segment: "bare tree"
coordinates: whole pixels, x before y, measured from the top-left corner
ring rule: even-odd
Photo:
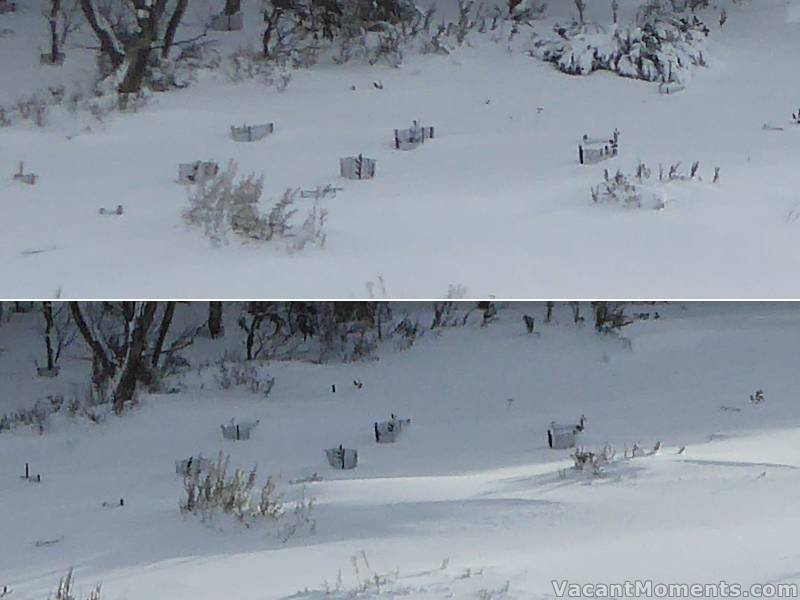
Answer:
[[[46,369],[50,374],[54,374],[63,350],[73,342],[77,334],[71,319],[67,305],[60,302],[54,311],[53,302],[45,301],[42,305],[42,313],[45,321],[44,336],[46,351]]]
[[[79,28],[76,18],[79,12],[79,6],[77,0],[67,0],[66,4],[64,0],[49,0],[43,12],[48,24],[49,36],[49,52],[42,55],[42,59],[53,65],[58,65],[63,61],[64,55],[63,49],[70,34]]]
[[[120,413],[134,401],[138,383],[151,380],[163,354],[170,355],[179,348],[192,343],[183,336],[171,344],[168,352],[163,350],[174,312],[175,302],[125,302],[88,303],[70,302],[70,311],[78,331],[92,352],[93,364],[92,382],[101,398],[110,400],[116,413]]]
[[[246,360],[252,360],[257,359],[265,348],[266,337],[275,337],[280,331],[283,323],[276,304],[271,302],[249,302],[246,306],[246,310],[239,320],[239,326],[246,334],[245,346],[246,350]],[[265,321],[271,322],[274,328],[270,335],[260,330]]]
[[[108,60],[111,72],[122,70],[118,90],[124,99],[129,94],[137,94],[142,87],[152,51],[160,47],[163,56],[169,52],[169,48],[175,43],[174,37],[187,6],[186,0],[117,0],[113,6],[119,10],[114,19],[107,11],[101,10],[94,0],[80,0],[81,8],[87,21],[100,44],[99,52]],[[168,25],[163,27],[165,19]]]

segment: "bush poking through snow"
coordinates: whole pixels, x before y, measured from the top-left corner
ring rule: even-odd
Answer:
[[[627,207],[641,208],[664,209],[668,200],[667,194],[656,186],[672,182],[695,181],[702,181],[699,171],[699,161],[695,161],[691,166],[688,173],[682,171],[680,161],[666,166],[659,163],[658,182],[649,183],[652,177],[652,171],[644,162],[639,162],[632,177],[619,170],[612,177],[607,169],[604,173],[604,181],[600,184],[591,188],[592,199],[594,203],[604,202]],[[712,183],[717,184],[720,179],[720,167],[715,167]]]
[[[219,361],[219,371],[216,377],[216,381],[221,388],[227,390],[235,386],[247,388],[252,394],[261,394],[265,397],[269,397],[275,383],[275,378],[261,373],[258,367],[252,364],[230,363],[223,361]]]
[[[645,189],[619,170],[611,177],[606,169],[604,181],[600,184],[591,188],[591,195],[594,203],[608,203],[630,208],[649,208],[660,210],[666,207],[666,196],[661,192]]]
[[[214,176],[198,180],[189,194],[189,206],[183,213],[184,220],[190,225],[201,228],[206,236],[215,243],[226,243],[228,232],[232,232],[242,239],[263,242],[284,239],[290,251],[299,251],[310,245],[323,246],[326,240],[324,228],[327,217],[327,211],[314,204],[306,213],[302,222],[298,225],[294,219],[298,211],[294,205],[302,197],[299,189],[288,189],[266,214],[260,212],[259,206],[263,190],[263,176],[257,178],[253,173],[237,181],[237,164],[231,160],[226,167]]]
[[[211,519],[219,512],[234,516],[241,521],[250,518],[264,517],[277,520],[283,513],[283,504],[281,495],[276,491],[276,483],[270,476],[262,487],[258,499],[254,499],[253,494],[257,476],[257,468],[253,467],[249,472],[237,467],[232,475],[228,476],[229,456],[225,456],[220,452],[216,463],[210,463],[205,471],[191,473],[184,478],[184,487],[185,497],[181,499],[180,507],[181,511],[201,515],[204,521]]]
[[[59,580],[59,584],[55,592],[50,597],[54,600],[80,600],[81,596],[77,595],[73,588],[75,582],[73,569],[69,569],[67,575]],[[101,587],[99,584],[91,590],[88,596],[85,597],[85,600],[101,600]]]

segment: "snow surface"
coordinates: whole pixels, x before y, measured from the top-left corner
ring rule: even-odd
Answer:
[[[630,344],[571,324],[568,307],[557,306],[555,323],[542,325],[543,305],[501,305],[497,322],[426,334],[407,352],[385,343],[376,362],[349,364],[270,363],[262,367],[277,379],[270,399],[213,386],[212,368],[189,374],[179,395],[146,395],[138,409],[100,425],[57,419],[43,436],[22,429],[0,436],[0,584],[14,589],[11,599],[43,599],[71,565],[84,591],[101,582],[107,599],[193,599],[452,598],[535,599],[553,597],[552,578],[584,583],[651,578],[659,582],[799,583],[797,540],[800,530],[796,499],[800,476],[796,363],[800,314],[793,304],[706,304],[639,306],[636,310],[661,314],[660,320],[639,321],[624,332]],[[222,448],[235,464],[279,476],[288,500],[298,497],[301,487],[288,482],[318,474],[323,480],[305,485],[306,495],[315,499],[316,533],[302,532],[283,544],[269,525],[246,526],[219,518],[210,525],[178,512],[181,481],[174,473],[174,460],[199,452],[212,457]],[[39,355],[36,315],[14,315],[0,327],[0,412],[27,405],[62,384],[67,389],[89,369],[81,348],[71,347],[58,381],[36,380],[30,357]],[[568,422],[584,413],[588,419],[584,443],[593,450],[611,442],[621,456],[624,446],[664,444],[661,455],[614,462],[599,479],[570,470],[569,451],[549,451],[544,434],[550,421]],[[373,443],[370,425],[393,411],[413,422],[397,444]],[[222,341],[199,340],[187,355],[195,367],[242,345],[234,327]],[[360,450],[360,466],[352,472],[332,471],[324,461],[323,449],[341,443]],[[223,442],[217,427],[231,418],[262,420],[249,442]],[[18,478],[27,461],[44,482],[34,485]],[[204,309],[180,305],[175,318],[189,322]],[[525,335],[521,315],[536,316],[539,335]],[[767,400],[753,407],[747,397],[761,387]],[[425,320],[424,306],[395,307]],[[125,508],[102,508],[120,497],[127,499]],[[35,541],[62,538],[58,544],[36,548]],[[364,389],[349,384],[358,377]]]
[[[800,80],[792,76],[800,50],[797,2],[762,0],[742,3],[718,2],[730,14],[725,28],[717,28],[718,7],[703,14],[711,26],[709,68],[698,70],[684,92],[663,97],[655,85],[600,73],[587,77],[568,76],[523,52],[528,35],[519,35],[513,51],[485,36],[472,35],[470,43],[447,57],[409,54],[400,69],[351,63],[296,72],[284,93],[255,82],[232,84],[220,72],[206,73],[189,89],[158,95],[137,114],[115,115],[102,123],[54,112],[45,130],[23,123],[0,131],[0,199],[0,271],[8,295],[20,297],[302,297],[442,297],[450,284],[462,284],[470,297],[621,297],[788,298],[800,294],[798,239],[800,129],[789,122],[800,98]],[[213,245],[181,222],[187,191],[175,182],[178,162],[237,159],[241,171],[266,174],[265,207],[288,187],[340,186],[345,190],[321,203],[329,212],[326,247],[289,255],[282,245]],[[0,102],[7,103],[58,82],[91,79],[92,52],[71,48],[63,70],[37,64],[45,26],[35,2],[22,2],[20,13],[0,16],[0,26],[17,32],[0,39]],[[641,158],[656,172],[659,164],[700,162],[703,181],[669,184],[666,211],[636,210],[592,205],[589,190],[602,179],[603,168],[631,173]],[[579,167],[576,147],[581,135],[608,135],[616,127],[621,131],[621,157],[600,165]],[[438,138],[412,152],[391,149],[392,130],[409,126],[414,118],[435,126]],[[377,159],[377,179],[357,183],[338,178],[338,157],[360,153]],[[277,134],[251,145],[229,140],[229,125],[275,121]],[[217,34],[223,54],[258,39],[254,24],[242,33]],[[42,179],[33,187],[9,179],[20,159]],[[187,19],[187,32],[197,29],[213,8],[200,1]],[[573,13],[572,2],[552,2],[546,26]],[[610,19],[605,3],[592,4],[590,16],[600,22]],[[98,208],[126,207],[121,217],[98,215]],[[629,18],[637,2],[623,2],[623,15]],[[710,184],[716,166],[721,167],[721,184]],[[764,123],[785,128],[781,131],[762,130]]]

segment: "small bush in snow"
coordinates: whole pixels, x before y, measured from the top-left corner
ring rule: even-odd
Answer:
[[[283,504],[280,496],[276,491],[276,484],[270,476],[261,489],[257,500],[253,496],[257,475],[256,467],[247,472],[238,467],[231,475],[228,474],[229,456],[225,456],[220,452],[216,463],[211,463],[205,471],[191,473],[184,478],[184,487],[185,497],[181,498],[180,507],[181,511],[201,515],[204,520],[211,519],[218,512],[235,516],[239,521],[247,518],[264,517],[274,519],[279,518],[283,512]]]
[[[663,193],[651,190],[644,190],[641,185],[633,182],[629,177],[618,170],[614,176],[610,176],[606,170],[604,181],[591,189],[592,200],[596,203],[601,202],[615,204],[626,207],[664,209],[666,200]]]
[[[301,196],[301,190],[288,189],[266,214],[261,213],[259,208],[263,187],[263,178],[251,174],[240,180],[236,181],[237,165],[231,160],[225,168],[215,176],[197,181],[189,196],[189,207],[183,212],[184,220],[190,225],[202,228],[206,236],[215,243],[227,242],[227,234],[231,231],[243,240],[262,241],[286,240],[289,250],[301,250],[310,245],[323,246],[326,240],[324,230],[327,211],[314,204],[307,212],[299,226],[294,220],[297,210],[294,205]]]
[[[203,471],[195,471],[184,478],[184,495],[179,503],[182,512],[200,515],[204,521],[212,519],[219,513],[230,515],[243,522],[263,519],[275,522],[277,535],[281,541],[285,542],[303,529],[314,532],[316,525],[312,515],[314,506],[314,500],[306,498],[304,487],[293,508],[287,509],[283,496],[277,489],[277,482],[271,475],[256,493],[257,468],[247,471],[237,468],[230,476],[228,472],[229,458],[220,453],[216,463],[212,463]]]
[[[83,597],[75,592],[74,587],[74,574],[73,569],[70,569],[65,577],[60,579],[59,584],[56,590],[50,597],[53,600],[79,600],[84,597],[86,600],[101,600],[101,587],[99,584],[92,589],[88,596]]]
[[[394,330],[395,347],[404,350],[413,346],[419,332],[419,325],[418,321],[412,321],[406,316],[398,323]]]
[[[254,394],[263,394],[266,398],[270,394],[275,383],[275,378],[262,374],[256,365],[251,364],[229,363],[222,361],[219,364],[219,371],[216,377],[217,382],[221,388],[227,390],[233,387],[244,387]]]
[[[632,176],[628,176],[619,170],[612,177],[606,169],[604,173],[604,181],[600,184],[591,188],[592,201],[598,203],[602,202],[615,204],[626,207],[664,209],[668,200],[666,193],[660,187],[667,183],[689,181],[702,181],[699,171],[699,161],[694,161],[687,172],[682,171],[680,161],[666,166],[659,163],[658,176],[658,181],[651,183],[652,171],[645,163],[639,162]],[[720,178],[720,169],[716,167],[714,173],[712,183],[718,183]]]

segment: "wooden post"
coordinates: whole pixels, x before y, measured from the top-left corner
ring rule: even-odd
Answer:
[[[584,155],[583,146],[579,144],[578,151],[579,149],[579,164],[583,165],[584,163]]]

